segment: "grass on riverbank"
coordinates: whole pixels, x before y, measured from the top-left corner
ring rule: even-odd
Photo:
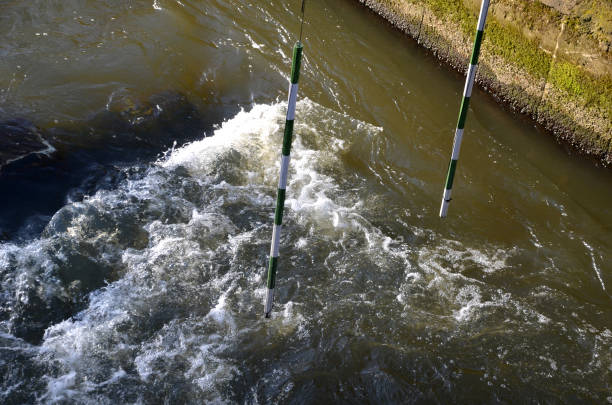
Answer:
[[[485,41],[489,42],[488,49],[508,63],[519,67],[537,79],[545,79],[550,84],[566,93],[573,100],[584,106],[599,109],[606,117],[612,117],[612,77],[608,75],[594,76],[580,66],[562,58],[553,59],[552,54],[545,51],[536,38],[528,38],[518,26],[493,18],[489,18],[485,34]],[[439,18],[455,24],[467,40],[471,41],[474,35],[478,12],[477,5],[481,2],[469,1],[469,6],[463,1],[431,0],[381,0],[391,5],[401,3],[424,4]],[[529,2],[525,0],[518,0],[520,11],[521,22],[529,26],[542,26],[543,21],[558,23],[565,17],[553,9],[538,2]],[[575,25],[567,24],[568,30],[578,30]]]

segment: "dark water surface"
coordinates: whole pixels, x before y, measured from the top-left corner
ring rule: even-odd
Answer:
[[[17,0],[0,2],[0,322],[0,403],[612,403],[612,174],[566,152],[530,122],[503,109],[480,91],[475,91],[448,219],[437,217],[463,79],[351,0],[309,0],[304,60],[273,319],[263,320],[264,280],[271,233],[291,50],[298,27],[299,1],[156,1]]]

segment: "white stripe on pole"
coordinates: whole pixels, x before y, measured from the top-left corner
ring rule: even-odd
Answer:
[[[489,0],[483,0],[483,1],[480,12],[478,23],[478,31],[483,31],[484,29],[487,14],[489,5]]]
[[[450,200],[452,189],[447,189],[446,191],[445,189],[444,195],[444,199],[446,200]]]
[[[455,137],[452,154],[451,159],[454,160],[458,160],[459,158],[460,151],[463,133],[465,129],[457,129],[456,132]]]
[[[273,229],[272,242],[271,250],[270,255],[272,257],[279,257],[279,251],[280,241],[281,231],[282,225],[275,225]]]
[[[278,188],[281,189],[286,189],[288,177],[288,171],[290,160],[290,156],[281,155],[281,171],[280,175]]]
[[[297,99],[298,89],[298,85],[297,83],[295,84],[290,84],[289,91],[288,107],[286,120],[290,121],[294,120],[295,116],[296,103]]]
[[[472,92],[473,88],[474,80],[477,69],[477,65],[470,65],[469,69],[466,83],[464,89],[464,97],[471,97]]]
[[[265,307],[265,313],[268,314],[271,312],[272,308],[274,293],[274,288],[270,288],[272,289],[268,289],[267,294],[266,302]]]
[[[447,214],[448,209],[450,200],[451,198],[451,194],[452,190],[450,189],[445,189],[442,204],[440,211],[440,216],[444,218]]]

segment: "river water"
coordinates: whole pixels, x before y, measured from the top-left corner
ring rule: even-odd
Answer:
[[[312,0],[308,2],[305,48],[274,311],[270,320],[263,320],[265,276],[273,218],[291,50],[299,27],[299,1],[171,0],[15,0],[0,2],[0,128],[4,133],[0,180],[0,403],[18,403],[612,403],[612,173],[567,152],[531,122],[501,107],[480,90],[475,90],[448,219],[437,217],[464,79],[352,0]]]

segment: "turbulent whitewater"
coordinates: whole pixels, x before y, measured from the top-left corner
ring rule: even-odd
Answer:
[[[475,88],[450,215],[444,222],[437,216],[464,77],[439,65],[434,58],[352,1],[311,0],[304,32],[304,58],[282,236],[275,304],[271,319],[263,319],[265,282],[278,180],[290,52],[298,25],[299,1],[87,0],[0,2],[0,132],[7,132],[0,175],[0,404],[309,403],[612,403],[612,218],[611,173],[570,155],[524,117],[506,110]]]
[[[444,238],[434,232],[409,228],[407,237],[393,234],[375,224],[386,203],[369,194],[369,186],[344,169],[341,159],[358,145],[373,144],[382,130],[304,100],[298,107],[299,120],[290,176],[287,223],[284,229],[277,304],[271,321],[262,320],[265,269],[272,219],[284,104],[258,105],[224,123],[212,136],[171,151],[154,164],[129,175],[115,190],[104,191],[64,207],[52,217],[41,238],[21,246],[1,244],[0,261],[2,280],[2,348],[3,388],[3,401],[75,401],[80,403],[155,402],[161,396],[173,402],[295,400],[310,392],[317,397],[313,381],[319,381],[329,399],[371,397],[400,401],[407,391],[415,398],[430,398],[430,388],[421,389],[417,381],[440,384],[436,397],[443,400],[475,378],[504,387],[516,384],[513,367],[534,381],[553,377],[575,345],[586,345],[591,354],[574,373],[578,377],[605,375],[610,365],[611,330],[568,330],[572,325],[559,320],[555,310],[538,304],[543,298],[557,293],[542,287],[531,297],[523,297],[463,273],[503,274],[520,253],[489,246],[470,246]],[[566,333],[566,346],[553,346],[529,354],[531,335],[542,333]],[[458,365],[469,346],[485,363],[473,359],[474,371]],[[13,335],[26,332],[26,337],[42,333],[40,344],[29,344]],[[525,331],[517,336],[507,336],[516,329]],[[524,362],[525,351],[534,363]]]

